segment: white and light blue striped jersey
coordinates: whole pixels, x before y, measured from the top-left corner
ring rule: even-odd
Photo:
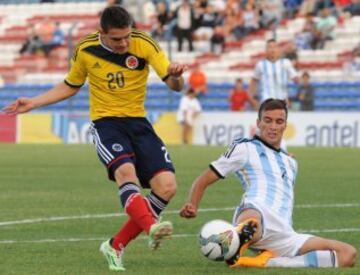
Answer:
[[[215,171],[220,177],[224,178],[234,172],[241,180],[244,192],[243,199],[251,203],[263,205],[285,220],[290,226],[292,223],[292,217],[294,198],[293,190],[297,173],[297,162],[282,150],[278,150],[262,141],[259,137],[256,136],[252,139],[239,139],[235,140],[225,153],[218,159],[210,164],[211,169]]]
[[[287,87],[289,79],[293,79],[298,75],[290,60],[282,58],[274,62],[272,62],[267,59],[260,60],[256,65],[254,73],[253,78],[259,81],[259,97],[260,103],[269,98],[280,99],[287,99],[288,97]]]

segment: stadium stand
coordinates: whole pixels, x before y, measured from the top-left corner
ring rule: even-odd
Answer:
[[[97,29],[98,15],[105,5],[105,1],[56,1],[56,3],[41,3],[35,0],[21,1],[15,1],[1,1],[0,12],[0,73],[6,84],[0,90],[1,106],[5,105],[19,95],[32,95],[43,91],[51,85],[63,80],[68,67],[69,49],[84,35]],[[360,72],[350,72],[344,68],[351,57],[351,52],[360,42],[360,16],[353,16],[348,18],[342,18],[336,27],[337,39],[327,42],[325,48],[320,50],[298,50],[298,56],[297,67],[300,71],[309,70],[316,89],[315,110],[360,110]],[[227,41],[225,45],[226,49],[224,53],[216,54],[209,54],[210,46],[209,41],[194,41],[195,52],[177,52],[177,46],[175,41],[160,41],[161,46],[166,50],[171,49],[171,59],[191,65],[196,62],[201,64],[209,79],[209,94],[201,99],[204,110],[228,110],[228,93],[234,80],[240,76],[248,83],[253,73],[253,68],[256,61],[264,56],[265,40],[274,36],[272,31],[259,30],[239,41]],[[67,44],[54,50],[49,58],[42,56],[20,56],[19,51],[22,43],[26,40],[29,24],[37,24],[46,18],[53,22],[60,22],[62,30],[67,34]],[[151,110],[175,110],[180,96],[168,91],[157,76],[151,70],[147,107]],[[285,44],[292,40],[297,32],[301,30],[305,20],[302,16],[282,21],[276,31],[276,38],[280,43]],[[87,96],[85,91],[81,91],[70,103],[61,103],[44,109],[54,109],[59,110],[70,107],[84,111],[87,107]],[[138,7],[135,1],[128,1],[130,10],[136,13]],[[295,97],[296,87],[292,85],[290,89],[290,96]],[[138,24],[143,29],[149,30],[147,24]]]
[[[360,81],[343,81],[335,82],[314,82],[313,85],[316,89],[315,100],[315,106],[316,110],[338,110],[349,111],[360,110]],[[149,111],[176,111],[180,98],[180,93],[175,93],[169,90],[166,85],[159,83],[151,83],[148,87],[146,106]],[[232,83],[211,83],[208,88],[211,92],[201,97],[201,100],[204,110],[208,111],[219,110],[224,111],[229,110],[228,96],[228,92],[232,87]],[[46,84],[41,85],[37,84],[8,84],[0,89],[0,99],[1,105],[6,105],[20,96],[28,97],[37,95],[49,89],[52,85]],[[84,111],[88,110],[88,97],[87,88],[85,85],[76,96],[70,99],[59,103],[42,108],[43,111],[68,110],[75,110]],[[290,85],[290,96],[293,97],[296,95],[296,85]]]

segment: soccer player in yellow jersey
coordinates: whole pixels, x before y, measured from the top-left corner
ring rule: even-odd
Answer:
[[[119,231],[109,240],[102,243],[100,249],[108,261],[110,270],[125,270],[122,261],[122,256],[126,245],[143,231],[149,236],[149,246],[153,249],[157,248],[161,241],[170,237],[173,230],[172,223],[168,221],[158,222],[159,216],[175,193],[177,188],[173,166],[166,148],[145,117],[144,103],[150,64],[161,79],[173,90],[180,91],[183,87],[182,73],[187,69],[184,65],[170,62],[163,51],[155,41],[145,33],[131,28],[133,22],[131,17],[125,9],[119,6],[113,6],[105,9],[101,15],[99,32],[86,36],[78,45],[72,59],[72,65],[64,82],[59,84],[43,94],[30,98],[20,98],[3,109],[7,114],[15,114],[24,113],[36,108],[61,101],[75,95],[87,79],[89,84],[91,129],[99,158],[105,165],[108,171],[109,178],[117,183],[121,203],[129,218]],[[140,185],[144,188],[150,188],[151,192],[144,198],[140,193]]]

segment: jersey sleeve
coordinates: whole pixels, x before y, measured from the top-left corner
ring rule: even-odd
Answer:
[[[78,49],[71,60],[71,67],[65,79],[65,83],[72,87],[80,87],[84,84],[86,80],[87,74],[86,68],[82,60],[82,58],[81,51]]]
[[[230,174],[235,172],[244,167],[248,160],[248,151],[246,143],[242,143],[236,144],[231,145],[225,153],[218,159],[210,163],[210,168],[221,178],[225,178]]]
[[[167,79],[168,73],[167,71],[170,64],[170,62],[168,58],[163,50],[159,50],[161,51],[154,51],[149,57],[149,63],[154,69],[159,77],[163,80]]]

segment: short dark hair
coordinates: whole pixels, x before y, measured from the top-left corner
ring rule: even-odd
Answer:
[[[270,98],[266,100],[260,105],[260,107],[258,113],[258,119],[261,120],[261,117],[264,111],[275,110],[279,109],[284,110],[285,110],[286,116],[287,119],[288,111],[286,100],[283,100]]]
[[[191,88],[189,88],[186,92],[186,94],[195,94],[195,90]]]
[[[266,43],[266,45],[271,44],[269,43],[275,42],[276,43],[277,42],[276,39],[272,38],[273,39],[268,39]]]
[[[304,71],[302,75],[304,77],[309,77],[310,79],[310,75],[309,72],[305,71]]]
[[[103,31],[106,33],[108,32],[110,28],[124,28],[131,27],[133,23],[133,19],[131,15],[129,14],[127,10],[120,6],[111,6],[106,8],[105,8],[101,15],[100,21],[100,25]]]

